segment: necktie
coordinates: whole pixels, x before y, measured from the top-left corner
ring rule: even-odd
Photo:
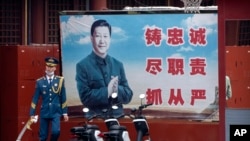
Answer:
[[[51,85],[52,81],[51,77],[50,79],[49,77],[49,85]]]

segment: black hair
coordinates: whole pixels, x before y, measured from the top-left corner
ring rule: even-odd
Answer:
[[[101,20],[97,20],[92,24],[91,29],[91,36],[93,36],[94,31],[96,27],[103,26],[108,27],[110,35],[111,37],[111,27],[109,23],[105,20],[99,19]]]

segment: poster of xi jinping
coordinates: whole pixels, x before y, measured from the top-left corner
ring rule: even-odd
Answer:
[[[123,11],[117,12],[69,12],[65,11],[60,14],[61,51],[62,61],[62,74],[65,79],[65,83],[69,107],[76,107],[84,105],[97,113],[102,108],[112,103],[112,94],[116,92],[117,96],[116,101],[120,106],[119,108],[129,109],[134,107],[138,107],[141,103],[151,103],[153,104],[145,109],[145,113],[154,118],[169,118],[201,120],[211,118],[219,106],[215,105],[218,82],[218,15],[214,12],[197,14],[193,13],[143,12],[127,12]],[[139,94],[144,94],[145,98],[141,100]],[[122,112],[122,110],[116,112]]]

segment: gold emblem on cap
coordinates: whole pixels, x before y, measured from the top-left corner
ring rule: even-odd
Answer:
[[[48,61],[50,62],[54,62],[54,59],[50,58]]]

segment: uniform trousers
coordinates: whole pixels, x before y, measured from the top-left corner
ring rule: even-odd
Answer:
[[[50,141],[58,141],[58,140],[60,133],[60,117],[58,116],[59,117],[49,118],[40,118],[40,126],[39,135],[40,141],[46,141],[48,137],[48,134],[50,130],[50,126],[51,128],[51,134]]]

